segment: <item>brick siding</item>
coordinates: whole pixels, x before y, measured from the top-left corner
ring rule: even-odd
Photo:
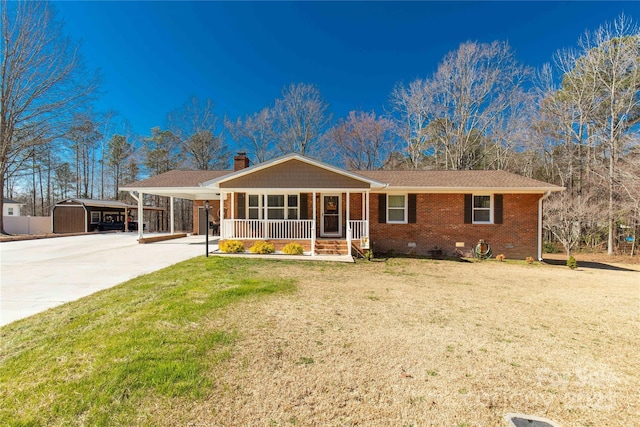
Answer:
[[[540,195],[534,194],[504,194],[503,199],[503,224],[464,224],[464,194],[417,194],[417,220],[416,224],[390,224],[378,222],[378,194],[372,194],[370,200],[371,221],[370,226],[370,239],[374,252],[393,252],[401,254],[431,255],[434,250],[441,250],[444,255],[454,255],[458,251],[466,256],[470,255],[473,248],[481,238],[491,245],[493,255],[503,254],[509,259],[523,259],[528,256],[536,257],[537,247],[538,202]],[[465,243],[463,247],[456,247],[457,242]],[[409,243],[415,243],[415,247],[409,247]]]

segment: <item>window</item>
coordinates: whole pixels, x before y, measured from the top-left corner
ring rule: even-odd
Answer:
[[[96,224],[100,222],[100,212],[98,211],[92,211],[91,214],[91,224]]]
[[[299,219],[299,195],[283,195],[273,194],[264,196],[255,194],[249,194],[247,199],[248,219],[263,219],[264,215],[264,208],[266,207],[267,219],[286,219],[295,220]],[[266,206],[264,204],[266,200]]]
[[[407,208],[406,204],[407,198],[405,195],[387,195],[387,223],[407,223]]]
[[[262,198],[257,195],[248,195],[248,219],[260,219],[261,215],[261,205],[260,200]]]
[[[284,195],[267,195],[267,219],[285,219],[285,208],[284,201],[285,199]]]
[[[492,223],[492,195],[473,195],[473,223]]]
[[[6,208],[8,209],[8,215],[10,216],[14,215],[14,209],[15,208],[11,207]]]
[[[294,219],[296,220],[299,219],[299,196],[297,195],[288,195],[287,200],[287,205],[288,209],[287,214],[287,218],[291,220]]]

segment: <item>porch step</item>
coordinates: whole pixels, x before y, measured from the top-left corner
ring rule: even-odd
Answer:
[[[315,243],[315,252],[320,255],[348,255],[348,248],[346,240],[317,240]]]

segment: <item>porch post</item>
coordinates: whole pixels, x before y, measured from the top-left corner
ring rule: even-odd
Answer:
[[[268,197],[266,193],[266,192],[261,195],[263,202],[263,217],[262,215],[263,221],[262,234],[261,238],[266,239],[264,240],[268,239],[269,235],[267,227],[268,227],[267,219],[268,217]]]
[[[351,256],[352,254],[351,243],[352,237],[352,233],[350,221],[350,192],[346,191],[346,216],[347,228],[346,226],[347,237],[348,255]]]
[[[368,191],[365,193],[366,197],[366,208],[364,212],[365,212],[366,218],[365,229],[366,227],[366,234],[369,239],[370,239],[370,233],[369,226],[370,220],[369,222],[370,212],[370,192]]]
[[[220,196],[219,211],[219,239],[223,239],[224,233],[224,192],[220,190],[219,198]]]
[[[314,190],[312,197],[312,202],[313,220],[311,232],[311,255],[313,256],[317,255],[315,253],[316,229],[317,218],[316,215],[316,193]]]
[[[175,232],[174,219],[175,219],[174,210],[174,196],[171,196],[170,199],[170,234],[174,234]]]

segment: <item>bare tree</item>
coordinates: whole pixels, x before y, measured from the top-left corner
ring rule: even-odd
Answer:
[[[598,213],[598,208],[593,202],[592,197],[586,193],[576,197],[567,192],[563,192],[555,194],[546,201],[544,212],[544,224],[545,228],[551,231],[564,247],[567,257],[569,257],[573,248],[580,242],[581,238],[582,227],[587,219],[597,217]]]
[[[351,111],[346,119],[341,119],[339,123],[328,131],[326,137],[329,142],[329,150],[348,168],[358,170],[365,170],[376,169],[382,166],[382,162],[394,149],[394,133],[395,127],[392,121],[383,117],[376,117],[375,111],[368,113]]]
[[[167,115],[170,130],[179,140],[181,150],[189,163],[198,170],[223,169],[228,163],[229,151],[225,142],[224,127],[219,123],[219,119],[214,110],[216,105],[211,99],[201,100],[193,95],[183,106]]]
[[[615,222],[618,215],[619,199],[626,196],[621,186],[617,166],[621,157],[638,140],[627,137],[640,121],[640,33],[637,26],[622,14],[613,24],[605,24],[594,32],[588,32],[579,40],[579,49],[561,52],[558,56],[557,64],[562,76],[562,84],[556,91],[552,91],[543,104],[546,114],[556,120],[557,138],[564,150],[556,150],[556,154],[566,154],[566,160],[558,167],[565,170],[569,187],[580,193],[584,186],[583,181],[591,187],[598,185],[606,199],[601,197],[607,212],[607,252],[613,254],[615,235]]]
[[[114,183],[114,198],[118,201],[119,193],[119,188],[122,181],[123,169],[125,168],[126,162],[132,154],[132,146],[125,136],[115,134],[112,137],[107,144],[105,159],[111,169]]]
[[[523,87],[529,73],[527,69],[518,63],[508,44],[496,41],[490,44],[481,44],[474,42],[463,43],[457,50],[447,54],[432,77],[424,80],[418,79],[410,83],[408,87],[396,85],[390,98],[394,110],[398,115],[398,128],[407,148],[407,153],[415,169],[428,157],[437,168],[452,169],[504,168],[508,165],[508,158],[521,136],[515,118],[519,118],[525,110],[526,96]]]
[[[52,7],[48,3],[35,1],[14,1],[0,0],[0,7],[0,71],[1,75],[0,90],[0,188],[2,192],[0,199],[0,211],[3,207],[5,184],[11,170],[15,170],[15,162],[25,158],[22,154],[32,146],[41,144],[63,133],[66,118],[81,104],[85,102],[97,86],[98,78],[85,73],[77,46],[64,36],[61,23],[56,20]],[[3,219],[0,215],[0,233],[4,233]]]
[[[516,112],[523,98],[523,86],[528,74],[527,69],[518,63],[507,42],[497,42],[482,44],[471,42],[463,43],[458,50],[448,54],[440,64],[433,78],[433,84],[429,86],[433,91],[430,97],[435,104],[434,117],[448,120],[450,125],[444,128],[442,134],[442,148],[445,154],[445,164],[447,169],[472,169],[484,166],[488,163],[485,157],[492,139],[499,145],[509,136],[509,132],[504,136],[500,135],[508,126],[504,124],[505,115]],[[478,147],[482,147],[477,156],[470,156]]]
[[[391,94],[390,100],[393,112],[396,112],[396,130],[399,136],[406,146],[405,149],[409,159],[410,167],[416,169],[421,165],[422,159],[429,147],[430,139],[427,129],[430,120],[433,116],[434,105],[429,95],[431,92],[429,81],[418,79],[411,82],[406,88],[401,84],[396,84]]]
[[[292,84],[283,90],[282,98],[277,99],[273,110],[278,148],[281,154],[295,152],[303,155],[308,154],[314,150],[319,138],[329,124],[330,118],[327,114],[328,105],[323,100],[318,89],[313,85],[300,83]]]
[[[76,170],[75,172],[77,180],[76,189],[76,197],[93,197],[95,169],[95,159],[98,142],[102,139],[102,135],[98,130],[98,125],[93,115],[89,112],[75,114],[70,130],[67,134],[67,138],[75,155],[76,165]]]
[[[271,158],[275,157],[276,142],[276,132],[274,128],[274,111],[269,108],[264,108],[260,112],[247,116],[243,119],[239,118],[234,122],[229,121],[225,121],[225,126],[238,146],[254,157],[255,161],[259,163],[263,162]]]

